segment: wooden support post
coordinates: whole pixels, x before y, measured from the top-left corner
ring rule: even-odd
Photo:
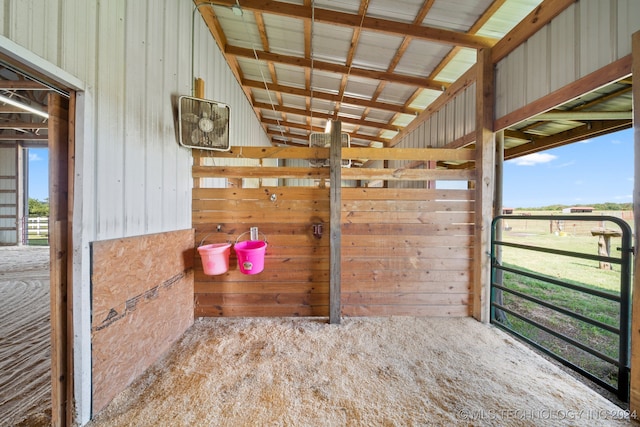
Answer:
[[[199,78],[195,78],[194,85],[194,92],[193,96],[197,98],[204,99],[205,95],[205,83],[203,79]],[[194,166],[202,166],[203,150],[197,149],[192,149],[192,157]],[[193,178],[193,188],[201,188],[201,178]]]
[[[633,279],[632,290],[632,314],[631,337],[630,384],[630,409],[632,413],[640,410],[640,276],[640,255],[638,249],[640,245],[640,229],[635,226]],[[640,30],[632,35],[632,80],[634,84],[632,89],[634,142],[634,180],[633,203],[633,212],[635,224],[639,224],[640,218]]]
[[[205,95],[205,84],[204,80],[200,78],[196,78],[194,84],[194,97],[204,99]]]
[[[475,242],[474,247],[472,313],[473,317],[480,321],[489,322],[490,243],[490,228],[493,215],[493,207],[495,164],[495,140],[493,132],[494,106],[494,75],[490,49],[480,49],[478,53],[476,68],[477,75],[476,82],[476,130],[475,134],[476,146],[476,176],[475,189],[476,193],[475,228]]]
[[[69,173],[70,169],[69,156],[69,105],[67,100],[55,93],[50,93],[48,97],[49,173],[50,177],[49,190],[50,212],[49,217],[50,267],[51,335],[51,365],[52,387],[51,393],[52,411],[51,425],[55,427],[67,425],[73,411],[73,401],[69,400],[71,395],[72,381],[69,350],[72,346],[70,329],[72,322],[69,306],[71,293],[70,280],[68,275],[69,237],[69,218],[71,211],[69,207]]]
[[[341,204],[341,174],[342,164],[341,147],[342,149],[341,125],[341,121],[333,121],[331,131],[330,158],[330,289],[329,322],[332,324],[339,324],[341,320]]]

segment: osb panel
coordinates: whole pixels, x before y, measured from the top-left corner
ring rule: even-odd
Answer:
[[[194,305],[193,298],[193,246],[194,238],[193,229],[103,241],[92,243],[92,361],[93,413],[97,413],[121,391],[158,359],[184,332],[193,322]]]

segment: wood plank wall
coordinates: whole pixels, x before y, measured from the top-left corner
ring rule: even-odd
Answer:
[[[360,182],[360,187],[342,189],[341,215],[342,223],[342,314],[346,316],[397,315],[430,316],[468,316],[472,273],[474,190],[429,190],[426,181],[445,180],[475,181],[474,150],[344,148],[342,158],[365,158],[375,160],[412,160],[413,169],[343,168],[341,179]],[[266,235],[268,243],[264,272],[254,275],[244,275],[239,271],[235,251],[231,251],[229,272],[211,277],[204,274],[199,256],[195,255],[195,316],[329,316],[329,189],[321,187],[329,177],[329,168],[291,167],[228,167],[218,160],[215,166],[203,166],[196,160],[193,169],[193,225],[195,229],[195,244],[234,242],[240,234],[255,226]],[[297,159],[326,158],[329,154],[328,149],[281,147],[233,147],[230,152],[215,153],[216,157]],[[308,179],[315,186],[242,188],[235,187],[242,178]],[[377,188],[366,186],[404,180],[425,182],[424,188],[409,189]],[[202,188],[199,178],[216,178],[225,177],[234,183],[234,188]],[[468,167],[424,169],[424,165],[446,160]],[[322,224],[323,232],[321,239],[313,236],[313,224]]]
[[[343,314],[349,316],[409,315],[414,316],[468,316],[469,312],[473,234],[473,192],[469,190],[398,189],[376,188],[344,188],[343,192],[342,287]]]

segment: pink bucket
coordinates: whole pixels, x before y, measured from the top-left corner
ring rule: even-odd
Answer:
[[[252,240],[248,241],[243,241],[235,244],[234,248],[237,254],[239,268],[242,273],[250,275],[253,274],[257,274],[263,271],[264,267],[264,258],[267,245],[266,241]]]
[[[201,257],[204,273],[208,275],[217,275],[222,274],[228,271],[229,263],[229,258],[231,243],[220,243],[218,244],[211,244],[198,247],[198,251]]]

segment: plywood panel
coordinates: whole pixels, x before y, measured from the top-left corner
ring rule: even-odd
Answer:
[[[193,322],[193,230],[179,231],[94,242],[92,246],[92,358],[93,408],[94,413],[103,408],[113,397],[127,386],[175,342]]]

